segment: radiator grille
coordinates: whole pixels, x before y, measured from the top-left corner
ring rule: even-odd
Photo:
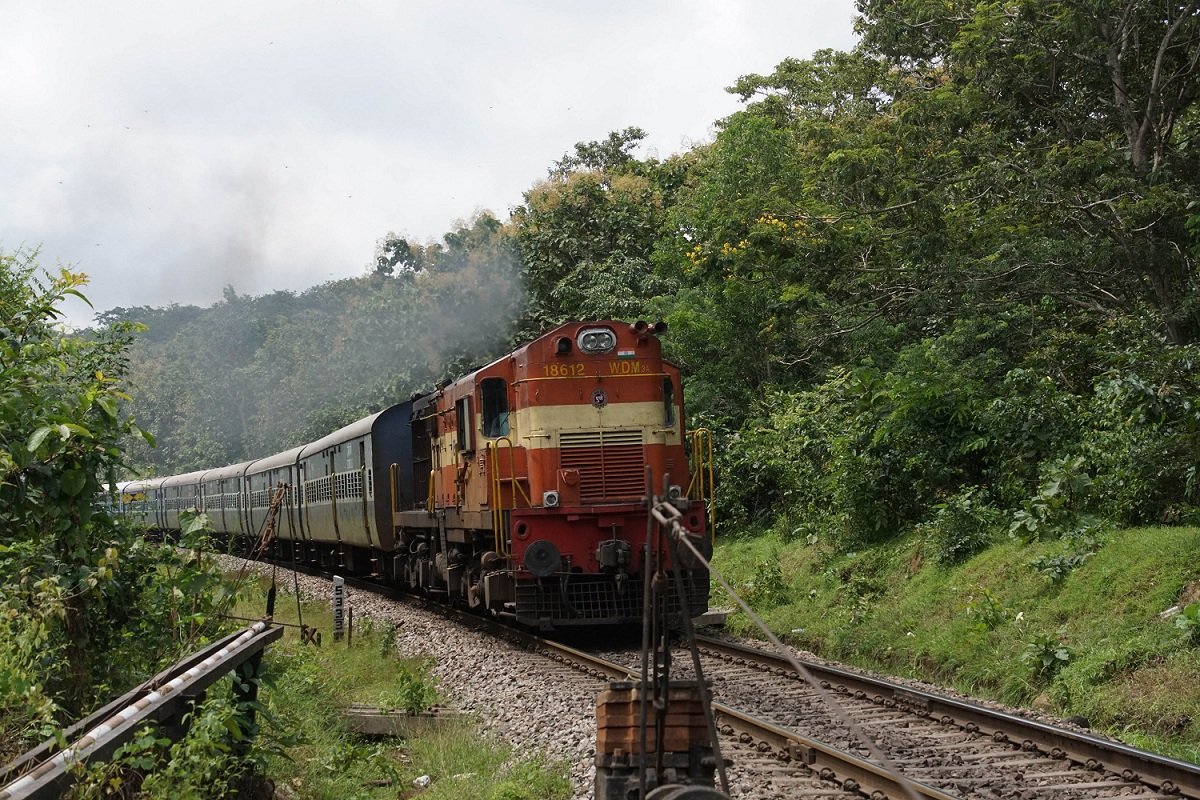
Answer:
[[[581,500],[585,502],[640,498],[644,495],[645,461],[642,432],[638,430],[599,430],[589,431],[564,432],[559,435],[561,469],[574,469],[579,471]]]

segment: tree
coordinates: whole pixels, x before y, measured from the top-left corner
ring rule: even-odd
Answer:
[[[524,193],[524,203],[513,210],[512,221],[530,301],[524,332],[530,333],[568,319],[646,315],[651,298],[672,288],[655,274],[654,253],[665,223],[665,207],[679,182],[677,165],[635,160],[629,151],[646,134],[638,128],[611,133],[604,141],[576,144],[574,155],[565,155],[550,171],[549,177]]]
[[[564,178],[573,171],[617,172],[625,171],[636,162],[631,152],[646,136],[646,132],[639,127],[628,127],[621,131],[612,132],[602,141],[581,142],[574,145],[574,154],[566,154],[550,169],[551,177]]]
[[[218,576],[175,549],[150,547],[96,501],[113,495],[111,487],[125,465],[121,438],[141,432],[128,413],[129,397],[122,388],[134,326],[122,321],[93,336],[72,335],[59,328],[61,302],[68,296],[80,297],[84,276],[64,269],[46,277],[38,272],[34,253],[0,254],[0,532],[0,720],[0,751],[10,752],[30,737],[45,737],[66,716],[78,714],[112,689],[123,690],[157,670],[164,652],[174,655],[181,635],[190,638],[212,599],[207,593]]]
[[[1028,0],[988,3],[861,0],[863,48],[897,66],[922,86],[937,79],[960,96],[973,98],[975,129],[988,128],[1000,135],[992,155],[1009,172],[1008,186],[994,207],[1031,226],[1003,264],[1015,274],[1040,272],[1063,289],[1055,293],[1074,304],[1102,313],[1147,303],[1157,310],[1168,339],[1178,345],[1200,337],[1195,228],[1187,227],[1197,198],[1194,178],[1200,166],[1194,141],[1200,92],[1200,3],[1126,0],[1036,2]],[[1070,246],[1056,246],[1065,236]]]

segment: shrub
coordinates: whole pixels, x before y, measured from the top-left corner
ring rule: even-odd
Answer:
[[[1200,602],[1195,602],[1184,607],[1174,621],[1174,625],[1184,632],[1186,640],[1193,646],[1200,646]]]
[[[1027,644],[1026,648],[1021,657],[1021,661],[1032,665],[1035,675],[1043,678],[1052,676],[1071,661],[1071,652],[1059,639],[1061,631],[1057,637],[1044,634],[1036,634],[1033,640]]]
[[[981,500],[983,492],[979,487],[967,487],[945,501],[934,506],[935,514],[933,519],[918,526],[930,543],[932,556],[939,563],[947,565],[961,562],[984,549],[989,544],[1002,517],[1002,513]]]

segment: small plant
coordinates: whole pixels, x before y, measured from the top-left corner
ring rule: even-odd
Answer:
[[[411,713],[420,713],[428,710],[438,703],[439,697],[436,687],[421,670],[401,668],[396,674],[394,690],[390,699],[390,705]]]
[[[787,592],[777,551],[769,558],[761,561],[756,565],[754,577],[744,585],[744,595],[749,605],[758,610],[774,608],[787,602]]]
[[[981,632],[994,630],[1016,616],[1013,610],[985,589],[979,601],[968,606],[967,613],[975,618],[975,628]]]
[[[932,553],[937,562],[946,565],[962,562],[987,547],[991,540],[993,532],[1002,520],[1001,512],[988,504],[979,497],[982,490],[978,487],[968,487],[934,507],[936,513],[932,520],[923,523],[918,527],[925,532],[931,545]]]
[[[1101,528],[1104,523],[1098,517],[1077,510],[1087,502],[1094,481],[1086,468],[1086,460],[1082,457],[1063,456],[1046,466],[1042,483],[1037,494],[1023,502],[1021,509],[1015,512],[1009,526],[1009,534],[1026,542],[1055,537],[1084,537]]]
[[[380,656],[384,658],[392,656],[396,650],[396,637],[397,629],[394,623],[388,622],[378,634],[378,640]]]
[[[1183,631],[1189,644],[1200,647],[1200,602],[1194,602],[1184,607],[1174,620],[1174,625]]]
[[[1071,572],[1080,566],[1095,553],[1089,552],[1055,556],[1044,556],[1033,560],[1029,563],[1037,572],[1051,579],[1052,583],[1059,583]]]
[[[1033,640],[1027,644],[1026,648],[1021,657],[1022,662],[1028,663],[1033,666],[1035,674],[1040,677],[1048,677],[1052,676],[1069,663],[1071,658],[1070,650],[1059,640],[1062,633],[1061,629],[1057,635],[1035,634]]]

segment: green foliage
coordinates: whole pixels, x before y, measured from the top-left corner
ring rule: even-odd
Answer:
[[[779,558],[778,552],[773,552],[771,556],[759,562],[754,572],[754,577],[742,587],[744,599],[755,608],[773,608],[787,601],[788,595]]]
[[[394,676],[393,690],[390,700],[386,705],[412,713],[424,712],[436,705],[440,699],[439,694],[433,682],[428,676],[428,664],[424,669],[408,667],[397,671]]]
[[[68,797],[74,800],[135,796],[147,800],[203,800],[231,796],[256,780],[255,769],[262,766],[260,760],[247,745],[250,724],[244,708],[224,696],[212,696],[185,714],[186,736],[173,743],[153,727],[145,728],[133,739],[118,749],[109,761],[90,765],[79,775]],[[218,684],[216,688],[228,688],[226,684]]]
[[[1035,634],[1033,639],[1027,645],[1021,656],[1021,661],[1030,664],[1038,677],[1045,678],[1051,677],[1071,661],[1071,653],[1069,648],[1061,643],[1061,630],[1058,635],[1053,636],[1041,633]]]
[[[1029,562],[1094,549],[1080,541],[1049,540],[1026,543],[1001,535],[991,546],[961,563],[936,565],[929,556],[929,542],[918,532],[848,553],[785,538],[786,529],[760,537],[718,538],[713,562],[735,587],[751,581],[764,559],[774,552],[785,566],[789,586],[804,587],[777,606],[757,609],[773,631],[826,658],[949,686],[965,693],[1062,716],[1088,716],[1095,728],[1161,752],[1193,761],[1200,752],[1200,721],[1193,712],[1200,701],[1200,665],[1195,648],[1172,619],[1160,619],[1163,609],[1194,601],[1200,568],[1194,556],[1200,546],[1200,529],[1193,527],[1113,529],[1093,554],[1052,585]],[[1042,652],[1053,657],[1054,674],[1039,674]],[[743,618],[735,614],[729,624],[742,633],[751,633]],[[1046,645],[1027,661],[1020,658],[1035,640]],[[1057,648],[1067,646],[1067,662],[1057,658]]]
[[[250,298],[229,290],[222,302],[205,309],[190,307],[116,309],[98,317],[103,330],[130,321],[144,321],[148,329],[137,337],[130,352],[129,379],[137,400],[139,421],[157,433],[158,448],[128,440],[131,463],[158,474],[180,473],[199,467],[235,463],[316,439],[339,427],[504,353],[521,307],[519,271],[511,230],[486,213],[448,232],[440,242],[420,246],[389,233],[378,245],[377,256],[386,268],[358,278],[330,282],[297,295],[282,291]]]
[[[1188,642],[1193,646],[1200,646],[1200,602],[1194,602],[1185,606],[1174,619],[1174,625],[1183,632]]]
[[[983,492],[980,487],[970,487],[933,506],[935,513],[932,519],[917,526],[929,539],[932,557],[941,564],[961,563],[986,547],[992,540],[1001,515],[998,510],[980,501]]]
[[[984,589],[979,597],[972,604],[967,606],[967,613],[974,620],[977,630],[985,633],[1017,619],[1017,612],[1007,606],[987,589]]]
[[[1085,460],[1081,457],[1062,456],[1047,465],[1046,475],[1037,494],[1025,501],[1020,509],[1014,513],[1009,533],[1026,541],[1064,533],[1080,535],[1099,527],[1100,521],[1092,515],[1078,513],[1077,509],[1086,504],[1087,493],[1094,482],[1085,469]]]
[[[1061,583],[1068,574],[1079,567],[1095,553],[1089,552],[1082,552],[1062,555],[1048,556],[1042,556],[1031,561],[1030,565],[1039,573],[1049,578],[1056,584]]]
[[[664,221],[664,206],[670,191],[670,170],[652,162],[637,162],[628,152],[645,134],[632,127],[603,141],[576,145],[576,154],[564,157],[545,180],[524,193],[524,203],[512,211],[515,239],[521,257],[524,281],[531,295],[523,332],[532,333],[567,319],[648,317],[651,297],[672,291],[676,284],[656,274],[651,261]]]
[[[220,576],[187,552],[151,546],[98,503],[125,464],[121,443],[126,437],[143,435],[126,408],[129,398],[121,386],[134,325],[117,324],[95,338],[69,334],[58,328],[59,306],[66,296],[79,296],[84,277],[64,270],[55,275],[41,276],[31,255],[0,255],[0,527],[5,533],[0,548],[0,736],[0,756],[19,750],[33,741],[51,735],[60,724],[109,696],[142,681],[206,633]]]
[[[366,622],[356,629],[352,647],[341,645],[316,648],[301,644],[292,629],[267,654],[268,676],[273,676],[273,687],[260,696],[267,713],[253,753],[265,757],[265,774],[295,796],[323,800],[347,798],[393,798],[410,790],[413,779],[426,774],[432,782],[419,796],[433,800],[460,800],[464,798],[511,798],[515,800],[564,800],[572,794],[565,767],[545,764],[516,753],[476,730],[474,721],[466,718],[392,740],[369,740],[347,733],[339,721],[339,711],[349,705],[404,707],[399,698],[412,692],[425,702],[434,700],[430,660],[398,653],[391,626]],[[302,608],[305,623],[327,629],[331,619],[328,603],[305,603]],[[278,605],[278,621],[296,622],[296,606],[290,602]],[[245,613],[259,607],[259,597],[242,598]]]

